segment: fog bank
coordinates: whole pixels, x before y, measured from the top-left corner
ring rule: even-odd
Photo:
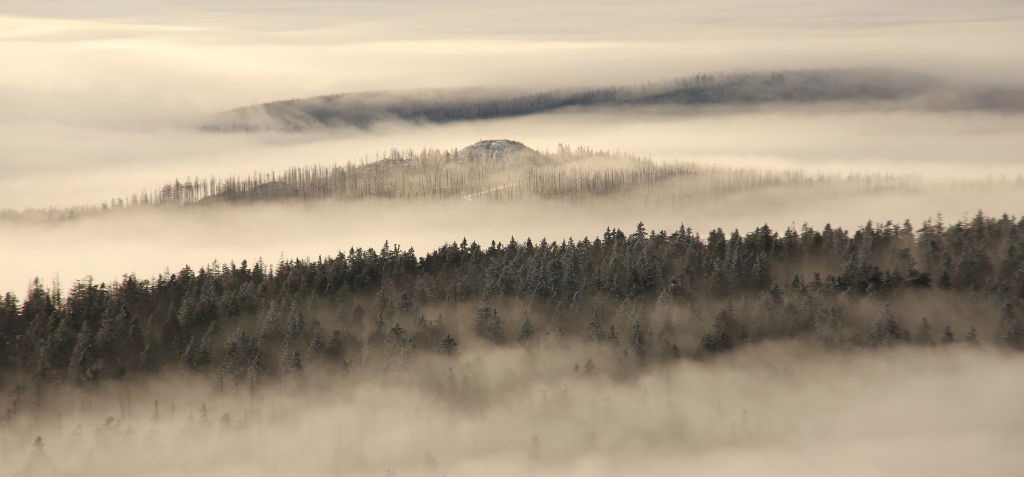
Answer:
[[[6,106],[0,118],[39,118],[79,124],[134,126],[265,101],[347,91],[477,86],[564,86],[643,82],[712,71],[814,67],[874,66],[908,68],[973,79],[1018,84],[1022,54],[1019,49],[1024,11],[1015,1],[942,2],[853,0],[820,5],[797,0],[694,2],[651,0],[631,3],[570,1],[554,6],[546,2],[350,2],[306,1],[284,7],[269,1],[176,2],[104,0],[80,6],[54,1],[0,3],[0,57],[9,68],[0,83],[0,99]]]
[[[0,133],[4,138],[8,173],[0,177],[0,209],[9,208],[90,205],[155,188],[176,178],[246,175],[253,171],[278,171],[294,166],[343,163],[374,158],[389,149],[460,148],[485,138],[513,138],[537,150],[554,150],[560,144],[623,151],[662,160],[685,160],[705,164],[842,173],[912,173],[930,177],[965,179],[1005,176],[1012,179],[1024,172],[1018,154],[1024,147],[1024,116],[973,112],[926,113],[903,111],[870,111],[833,105],[827,109],[778,107],[724,112],[715,110],[682,116],[655,111],[563,113],[497,120],[414,127],[407,124],[384,124],[369,131],[338,131],[304,134],[211,134],[188,129],[166,129],[126,131],[72,127],[53,124],[0,124]]]
[[[69,471],[95,475],[133,475],[141,468],[154,475],[180,475],[198,472],[222,475],[480,475],[668,475],[691,474],[959,476],[967,474],[1016,475],[1024,421],[1015,398],[1024,392],[1018,376],[1024,368],[1024,358],[970,346],[897,348],[885,351],[830,353],[796,344],[761,344],[709,362],[682,361],[619,382],[606,374],[609,358],[596,357],[597,374],[582,374],[573,370],[591,351],[579,345],[561,346],[562,352],[547,349],[543,361],[523,350],[465,351],[459,358],[420,362],[404,370],[323,378],[311,373],[296,382],[269,384],[250,396],[248,389],[229,388],[218,394],[210,384],[194,377],[165,375],[154,381],[121,383],[98,389],[70,389],[50,401],[52,411],[34,420],[26,404],[19,419],[0,429],[2,475],[52,475]],[[42,436],[41,446],[31,446],[36,436]]]
[[[774,188],[715,196],[687,197],[685,189],[670,195],[627,195],[576,201],[527,200],[507,202],[453,200],[447,201],[366,200],[342,202],[268,204],[152,211],[144,209],[112,212],[56,223],[4,223],[0,238],[0,250],[12,257],[0,271],[0,289],[22,294],[34,276],[47,283],[58,275],[65,286],[88,275],[105,282],[134,272],[144,279],[188,264],[196,268],[216,260],[222,262],[262,259],[272,264],[283,258],[332,256],[351,247],[378,248],[386,242],[414,248],[421,255],[446,242],[457,242],[465,238],[485,245],[511,237],[556,240],[599,236],[608,226],[631,230],[641,220],[651,229],[676,230],[682,223],[703,234],[715,228],[747,230],[766,224],[776,229],[807,224],[820,228],[827,223],[853,229],[871,220],[879,222],[909,219],[917,226],[926,218],[943,214],[949,222],[974,215],[979,209],[991,214],[1024,215],[1024,188],[1014,183],[1001,185],[878,191],[829,186]]]

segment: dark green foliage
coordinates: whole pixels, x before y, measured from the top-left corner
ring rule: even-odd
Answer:
[[[942,336],[942,344],[951,344],[956,342],[955,334],[953,330],[950,326],[946,326],[944,330]]]
[[[735,327],[731,314],[726,310],[723,310],[716,318],[711,330],[701,337],[701,345],[704,351],[711,353],[716,353],[728,351],[733,348],[734,343],[729,330]]]
[[[474,317],[473,328],[474,332],[479,336],[493,343],[497,344],[504,343],[506,338],[504,324],[496,309],[489,307],[479,308]]]
[[[632,351],[637,358],[642,360],[647,356],[649,349],[649,340],[647,331],[643,326],[639,320],[634,320],[631,328],[629,344]]]
[[[854,346],[882,347],[911,341],[952,343],[959,332],[966,343],[978,342],[979,328],[995,343],[1014,349],[1024,348],[1024,328],[1018,315],[1024,283],[1024,224],[1007,217],[981,217],[949,227],[929,221],[915,231],[905,224],[870,224],[852,232],[828,226],[819,231],[806,227],[777,232],[762,226],[747,234],[714,230],[703,238],[684,226],[673,232],[647,230],[642,224],[629,234],[610,228],[599,238],[560,242],[509,241],[484,247],[462,239],[421,256],[392,245],[309,260],[284,261],[274,266],[223,265],[183,270],[144,281],[130,276],[110,285],[86,279],[73,284],[65,295],[34,282],[22,301],[7,292],[0,301],[0,379],[10,383],[66,380],[83,383],[175,369],[220,376],[230,383],[255,382],[259,376],[324,368],[337,370],[423,352],[453,353],[460,346],[498,346],[513,341],[539,350],[572,338],[619,351],[616,355],[651,363],[674,358],[724,352],[757,340],[802,339],[827,347]],[[901,316],[922,316],[919,303],[936,303],[920,323],[902,321]],[[932,321],[945,325],[940,336],[933,336]],[[950,281],[925,279],[948,272]],[[482,339],[455,342],[472,333]]]
[[[450,335],[446,335],[440,342],[439,349],[440,352],[447,355],[453,355],[457,350],[458,346],[458,342]]]
[[[995,339],[1013,349],[1020,349],[1024,348],[1024,326],[1018,316],[1014,307],[1010,304],[1006,304],[1001,312],[998,327],[998,334]]]
[[[290,345],[286,345],[282,351],[282,358],[281,369],[286,372],[298,372],[302,370],[303,366],[302,356],[299,351],[295,349]]]
[[[895,344],[901,341],[907,341],[911,338],[909,332],[900,325],[892,311],[889,303],[885,303],[882,310],[881,315],[875,322],[868,336],[868,343],[872,346],[886,346]]]
[[[325,347],[324,352],[328,359],[336,363],[346,363],[358,355],[362,347],[360,340],[350,333],[346,331],[340,331],[336,330],[331,333],[331,336]]]
[[[534,339],[536,334],[535,330],[529,320],[530,319],[524,319],[519,328],[518,333],[516,338],[518,343],[524,346],[528,346]]]
[[[258,364],[263,362],[263,357],[258,338],[249,334],[244,329],[237,329],[230,337],[224,345],[224,357],[222,363],[222,368],[230,374],[238,378],[244,377],[248,372],[251,364],[256,363]]]

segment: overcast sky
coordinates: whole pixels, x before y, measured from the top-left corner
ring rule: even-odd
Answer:
[[[0,1],[0,57],[5,69],[0,81],[0,120],[25,119],[110,125],[146,125],[185,120],[195,114],[266,100],[354,90],[480,85],[575,85],[644,81],[718,70],[844,66],[896,66],[999,82],[1013,81],[1024,59],[1024,3],[1017,1],[819,1],[796,0],[720,1],[540,2],[390,1],[378,2],[187,2],[121,1],[72,2]]]

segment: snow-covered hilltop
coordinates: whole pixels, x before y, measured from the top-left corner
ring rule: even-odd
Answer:
[[[500,159],[526,157],[533,158],[542,156],[535,150],[526,146],[520,142],[508,139],[489,139],[479,141],[458,151],[458,158],[491,158]]]

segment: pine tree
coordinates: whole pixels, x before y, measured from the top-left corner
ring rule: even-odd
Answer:
[[[450,334],[445,336],[441,341],[439,346],[439,350],[442,354],[453,355],[457,351],[458,343]]]
[[[597,313],[593,311],[591,318],[586,327],[585,340],[593,342],[603,342],[607,337],[599,320]]]
[[[529,346],[533,342],[535,335],[535,331],[529,319],[525,318],[519,327],[517,338],[518,343],[524,346]]]
[[[915,343],[922,345],[935,345],[931,335],[931,327],[928,321],[927,317],[923,317],[917,331],[915,338]]]
[[[595,364],[592,358],[588,357],[588,358],[584,365],[583,370],[584,375],[592,375],[596,373],[597,369]]]
[[[618,335],[614,325],[610,325],[607,336],[607,341],[613,345],[617,345],[619,341]]]
[[[978,336],[975,327],[971,326],[965,338],[965,342],[972,344],[978,344]]]
[[[477,310],[474,318],[473,329],[477,335],[490,341],[497,344],[503,343],[505,339],[504,325],[502,320],[495,309],[491,307],[484,307]]]
[[[413,304],[411,299],[408,293],[403,291],[400,296],[399,301],[397,307],[398,311],[403,314],[409,312],[413,308]]]
[[[323,339],[322,334],[322,329],[318,320],[313,320],[312,324],[308,333],[308,344],[306,352],[307,360],[308,363],[316,363],[326,351],[326,344]]]
[[[630,336],[630,347],[638,359],[642,360],[646,357],[648,350],[648,339],[646,331],[642,326],[639,320],[634,320],[632,326]]]
[[[701,346],[706,353],[718,353],[728,351],[733,348],[734,344],[729,331],[731,325],[729,315],[729,313],[723,312],[716,318],[711,330],[703,335],[701,339]]]
[[[942,336],[942,340],[941,340],[943,344],[951,344],[955,342],[955,335],[953,329],[949,326],[945,326]]]
[[[303,367],[303,363],[301,355],[298,350],[294,349],[291,345],[286,345],[282,352],[281,368],[286,372],[297,372],[301,371]]]
[[[383,317],[389,317],[391,310],[390,299],[387,294],[383,285],[379,289],[375,299],[375,304],[378,312],[378,316]]]
[[[89,381],[94,377],[91,370],[92,360],[92,343],[93,337],[88,322],[83,323],[71,353],[71,359],[68,368],[68,375],[80,381]]]
[[[380,347],[384,345],[386,337],[385,324],[383,315],[381,313],[374,322],[371,330],[367,338],[367,345],[372,346]]]
[[[901,327],[895,317],[888,302],[883,305],[880,317],[876,320],[868,337],[868,341],[873,347],[892,345],[899,341],[908,339],[908,332]]]
[[[351,313],[353,326],[361,329],[364,325],[363,324],[366,314],[365,310],[360,304],[356,304]]]
[[[998,332],[997,341],[1013,349],[1024,349],[1024,327],[1021,323],[1014,308],[1011,304],[1006,304],[1001,311],[998,327]]]
[[[389,330],[385,340],[385,348],[388,353],[394,354],[398,354],[402,352],[408,344],[407,331],[396,322],[395,325]]]

